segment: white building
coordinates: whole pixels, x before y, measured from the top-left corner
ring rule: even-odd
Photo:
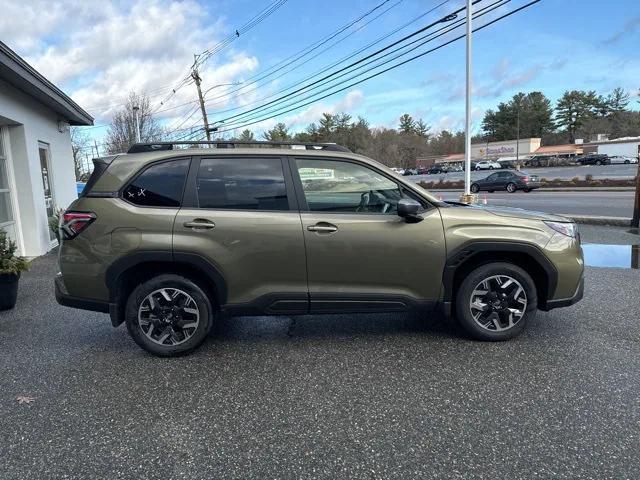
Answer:
[[[48,229],[48,216],[52,214],[55,208],[64,208],[77,197],[74,166],[69,129],[69,125],[93,125],[93,118],[59,89],[40,74],[4,44],[0,41],[0,227],[16,240],[21,255],[36,256],[46,253],[57,244],[54,234]]]
[[[591,153],[606,154],[610,156],[640,157],[640,137],[622,137],[620,138],[608,140],[608,139],[587,143],[584,144],[585,153]]]

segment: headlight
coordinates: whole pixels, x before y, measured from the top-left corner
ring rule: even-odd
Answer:
[[[578,232],[577,226],[575,223],[563,222],[559,222],[545,221],[544,223],[555,231],[572,238],[577,238]]]

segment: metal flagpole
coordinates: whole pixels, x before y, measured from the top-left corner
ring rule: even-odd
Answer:
[[[470,189],[471,183],[471,100],[472,78],[472,12],[471,8],[472,4],[472,0],[466,0],[466,91],[465,146],[465,190],[462,201],[466,203],[471,203],[475,200],[471,193]]]

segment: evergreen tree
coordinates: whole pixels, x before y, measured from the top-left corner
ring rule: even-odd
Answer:
[[[244,129],[238,138],[239,141],[254,141],[254,136],[253,132],[248,129]]]
[[[288,132],[288,129],[285,124],[280,122],[276,124],[273,128],[263,133],[263,138],[268,141],[274,142],[283,141],[287,141],[291,139],[291,138]]]
[[[401,133],[407,134],[411,134],[415,133],[415,122],[411,116],[405,113],[399,119],[399,129]]]

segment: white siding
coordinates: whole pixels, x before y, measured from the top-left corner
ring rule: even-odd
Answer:
[[[598,154],[606,154],[610,156],[620,156],[637,157],[639,153],[638,146],[640,145],[640,141],[632,141],[634,142],[620,143],[607,143],[598,145]]]
[[[59,118],[56,113],[4,82],[0,79],[0,124],[8,127],[9,140],[8,151],[9,160],[12,164],[15,183],[14,202],[17,203],[19,235],[19,243],[22,255],[33,256],[44,254],[51,249],[40,166],[38,146],[40,142],[48,144],[50,149],[54,198],[58,207],[64,208],[77,197],[76,191],[74,167],[69,131],[59,132],[58,125]]]

